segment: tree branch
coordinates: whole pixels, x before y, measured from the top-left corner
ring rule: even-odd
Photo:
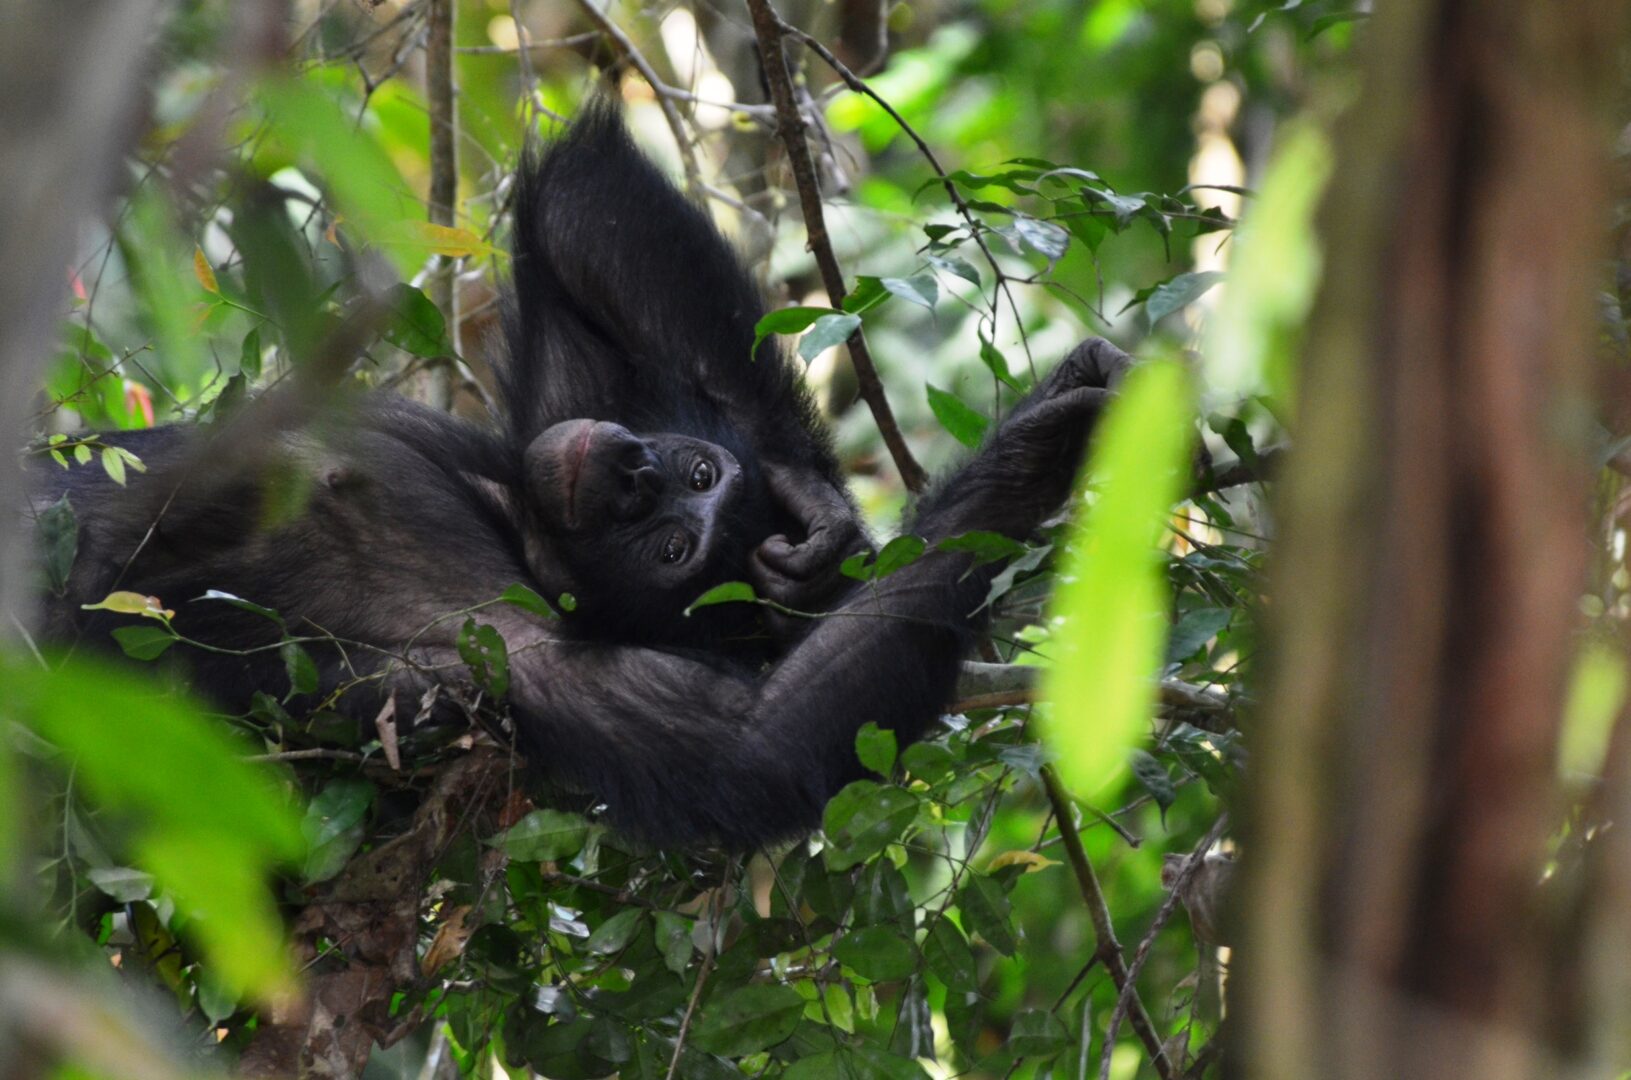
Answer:
[[[458,178],[456,92],[453,63],[455,0],[430,0],[427,16],[428,32],[426,47],[426,94],[430,126],[428,219],[433,225],[454,226]],[[443,313],[453,354],[459,354],[459,321],[456,258],[442,254],[429,283],[431,299]],[[423,386],[426,403],[443,410],[451,408],[453,373],[451,360],[444,358],[429,368]]]
[[[786,149],[808,234],[808,247],[814,257],[832,306],[837,309],[848,292],[826,229],[818,179],[805,136],[805,121],[795,101],[791,75],[784,54],[783,39],[790,28],[770,7],[768,0],[748,0],[765,74],[776,109],[778,131]],[[846,342],[861,391],[906,488],[919,493],[927,486],[927,475],[910,452],[889,405],[862,331],[859,326]]]
[[[1122,986],[1108,1023],[1102,1051],[1100,1080],[1108,1080],[1113,1048],[1122,1019],[1129,1009],[1136,980],[1149,956],[1158,933],[1167,923],[1179,904],[1185,884],[1200,866],[1205,856],[1217,842],[1227,824],[1227,814],[1222,814],[1196,847],[1186,858],[1173,879],[1168,895],[1157,912],[1151,926],[1141,941],[1128,968],[1126,982]]]
[[[1096,943],[1095,957],[1104,965],[1119,993],[1127,998],[1130,1021],[1162,1080],[1174,1080],[1178,1073],[1167,1056],[1160,1039],[1132,984],[1100,885],[1082,846],[1076,827],[1072,801],[1051,767],[1043,767],[1041,775],[1047,795],[1060,824],[1060,834],[1070,863],[1094,927]]]
[[[666,86],[643,54],[636,48],[631,39],[590,0],[578,0],[578,5],[583,12],[612,43],[617,50],[640,74],[652,89],[676,144],[685,174],[688,195],[700,201],[702,197],[702,181],[691,140],[683,121],[668,94],[664,93]]]

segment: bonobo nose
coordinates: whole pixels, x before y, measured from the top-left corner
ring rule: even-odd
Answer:
[[[607,457],[612,467],[614,485],[612,514],[621,521],[638,520],[652,512],[662,492],[663,484],[659,458],[646,441],[617,426],[609,441]]]

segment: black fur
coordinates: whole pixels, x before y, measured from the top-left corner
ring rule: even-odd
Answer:
[[[444,616],[495,598],[510,584],[581,593],[582,609],[556,621],[498,604],[475,616],[504,635],[512,661],[508,704],[527,758],[551,778],[603,800],[614,823],[656,842],[751,847],[814,826],[827,798],[858,773],[852,739],[869,719],[911,741],[946,703],[993,569],[969,573],[967,557],[936,553],[862,591],[844,585],[835,564],[864,541],[828,441],[793,366],[769,342],[748,358],[761,303],[728,245],[633,146],[613,110],[597,105],[520,177],[502,429],[480,428],[387,395],[368,396],[330,419],[279,432],[252,456],[230,443],[198,450],[204,435],[174,427],[116,437],[150,465],[120,490],[94,466],[40,472],[36,505],[68,492],[80,519],[80,550],[66,597],[46,599],[48,636],[101,643],[126,618],[79,609],[117,588],[160,596],[185,636],[244,656],[182,647],[200,689],[231,709],[245,709],[256,690],[280,695],[288,688],[274,626],[203,593],[217,589],[278,610],[291,633],[325,639],[309,646],[322,672],[321,699],[368,718],[390,692],[413,702],[428,685],[469,681],[455,646],[463,618]],[[802,635],[747,654],[694,621],[675,620],[671,597],[617,550],[615,522],[601,535],[605,560],[622,568],[607,581],[562,554],[571,547],[529,492],[528,471],[555,424],[579,418],[616,422],[636,433],[672,432],[721,445],[741,463],[745,493],[726,513],[731,543],[688,587],[698,593],[717,579],[752,578],[765,594],[827,613]],[[1081,346],[996,432],[987,448],[921,506],[909,529],[931,541],[979,528],[1024,537],[1065,498],[1087,432],[1124,357],[1102,341]]]

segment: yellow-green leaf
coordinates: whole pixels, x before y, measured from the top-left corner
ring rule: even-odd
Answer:
[[[1097,480],[1099,496],[1077,519],[1052,611],[1061,622],[1045,686],[1053,707],[1044,731],[1059,756],[1059,769],[1075,790],[1094,791],[1124,765],[1128,750],[1151,717],[1166,633],[1167,585],[1157,545],[1166,515],[1184,493],[1191,441],[1189,380],[1177,361],[1162,360],[1140,366],[1128,376],[1121,395],[1107,410],[1087,472]]]

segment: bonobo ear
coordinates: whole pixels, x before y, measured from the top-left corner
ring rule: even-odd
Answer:
[[[616,106],[602,98],[584,107],[564,138],[538,157],[529,152],[518,176],[514,246],[514,298],[508,333],[511,356],[505,389],[513,421],[520,418],[519,445],[551,422],[576,417],[616,420],[637,429],[647,426],[643,411],[660,416],[675,392],[693,391],[702,367],[721,358],[746,361],[761,308],[757,290],[704,210],[693,204],[633,145]]]

